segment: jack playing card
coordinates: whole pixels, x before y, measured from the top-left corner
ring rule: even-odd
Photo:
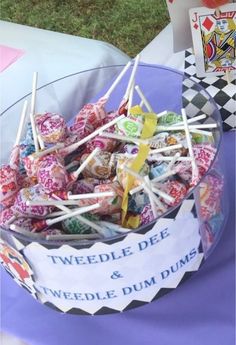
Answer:
[[[219,76],[225,74],[227,71],[231,73],[236,71],[235,49],[236,33],[236,3],[225,5],[220,7],[220,11],[218,11],[204,7],[190,9],[190,22],[192,34],[194,51],[196,62],[197,77],[204,77],[214,75]]]

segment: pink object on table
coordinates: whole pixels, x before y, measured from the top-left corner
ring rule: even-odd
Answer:
[[[6,69],[8,67],[19,59],[25,52],[22,50],[14,48],[8,47],[9,46],[0,45],[0,73]]]

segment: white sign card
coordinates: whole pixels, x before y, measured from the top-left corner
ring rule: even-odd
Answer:
[[[32,268],[34,272],[35,284],[39,299],[42,303],[50,302],[62,311],[66,312],[73,308],[77,308],[87,312],[93,314],[103,307],[111,308],[117,311],[122,311],[134,300],[149,302],[153,299],[161,288],[176,288],[186,272],[197,271],[203,258],[203,254],[199,252],[200,238],[198,220],[189,212],[176,219],[160,219],[151,230],[144,234],[130,233],[121,241],[110,244],[99,242],[89,248],[79,249],[64,245],[57,249],[48,249],[37,243],[33,242],[24,248],[24,254]]]
[[[201,0],[166,0],[167,5],[170,16],[173,33],[173,49],[175,53],[186,49],[192,47],[192,41],[191,30],[189,20],[189,9],[196,7],[201,6]]]

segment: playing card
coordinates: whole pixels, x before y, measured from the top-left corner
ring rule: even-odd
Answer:
[[[236,3],[225,5],[220,7],[220,12],[218,12],[214,9],[210,9],[205,7],[195,8],[189,10],[194,52],[196,61],[196,69],[198,78],[213,75],[222,75],[229,71],[230,73],[235,72],[236,68],[235,51],[236,27]]]
[[[192,39],[190,26],[189,19],[189,9],[195,7],[201,6],[202,4],[201,0],[166,0],[171,21],[173,32],[173,46],[174,52],[178,52],[188,48],[192,47]]]

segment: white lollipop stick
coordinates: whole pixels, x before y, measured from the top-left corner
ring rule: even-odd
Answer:
[[[147,109],[149,113],[150,112],[152,113],[154,112],[150,104],[147,100],[143,93],[138,85],[137,86],[136,84],[135,89],[140,97],[143,103]]]
[[[175,172],[177,171],[171,170],[173,171],[169,171],[151,180],[150,181],[152,187],[153,183],[162,181],[164,179],[177,173]],[[132,195],[140,191],[144,188],[142,183],[142,185],[136,187],[130,190],[129,193]]]
[[[140,107],[142,108],[144,105],[144,103],[142,99],[139,104]]]
[[[27,206],[38,206],[36,205],[45,206],[53,206],[57,207],[59,205],[78,205],[78,201],[70,200],[59,200],[61,201],[53,200],[27,200],[26,203]]]
[[[11,224],[10,227],[10,229],[14,231],[25,235],[32,238],[42,238],[43,236],[43,235],[39,233],[35,233],[28,231],[21,227],[14,224]]]
[[[34,118],[34,116],[31,112],[30,114],[30,121],[32,129],[33,141],[34,141],[35,151],[37,154],[39,151],[39,146],[37,136],[36,128]]]
[[[99,203],[93,205],[81,208],[80,208],[75,211],[70,212],[70,214],[66,214],[55,218],[53,219],[49,219],[45,220],[47,226],[50,226],[57,223],[72,217],[88,212],[97,208],[101,206],[100,205]]]
[[[31,101],[30,111],[34,116],[35,112],[35,108],[36,98],[37,82],[38,78],[38,74],[39,73],[35,72],[33,74],[32,88]]]
[[[37,135],[37,131],[34,117],[35,111],[36,94],[37,84],[37,80],[38,76],[37,72],[34,72],[33,76],[32,89],[31,101],[30,112],[30,120],[32,128],[33,139],[34,141],[35,151],[38,152],[39,150],[38,140]]]
[[[133,68],[131,74],[128,84],[125,94],[123,98],[124,100],[128,100],[130,92],[132,85],[132,84],[134,81],[135,76],[137,69],[140,58],[140,55],[138,54],[135,59]]]
[[[167,172],[171,171],[175,163],[178,159],[179,157],[180,159],[180,154],[178,151],[173,157],[169,164],[167,168]]]
[[[154,158],[157,161],[161,161],[166,162],[164,161],[171,162],[174,156],[162,156],[157,154]],[[137,154],[120,153],[115,155],[118,157],[120,157],[133,158],[137,156]],[[189,157],[181,156],[177,158],[177,161],[191,161],[191,158]],[[152,155],[147,157],[149,158],[147,159],[153,159]]]
[[[188,124],[193,123],[195,122],[206,118],[206,115],[204,114],[188,119],[187,122]],[[182,125],[180,126],[184,125],[184,122],[182,121],[180,122],[178,122],[174,124],[171,125],[174,126],[178,126]]]
[[[181,110],[182,114],[182,120],[183,118],[185,132],[187,145],[188,146],[189,154],[191,158],[192,170],[192,179],[198,178],[198,174],[199,174],[197,165],[195,159],[193,151],[191,139],[189,129],[188,127],[186,114],[184,109]]]
[[[152,179],[151,182],[152,184],[158,182],[159,182],[167,178],[176,174],[176,171],[174,170],[170,171],[167,171],[161,175]]]
[[[102,235],[103,235],[103,229],[98,225],[89,220],[84,217],[80,216],[82,215],[77,215],[76,218],[83,223],[89,226],[94,229],[99,233]],[[69,214],[73,211],[68,208],[64,206],[59,206],[57,207],[63,211],[65,211],[65,213]],[[60,200],[60,198],[57,198],[57,200]]]
[[[193,133],[199,134],[207,136],[212,136],[213,134],[211,132],[197,129],[190,129],[190,132]]]
[[[164,206],[158,198],[153,192],[153,190],[152,190],[145,185],[147,184],[144,184],[144,190],[147,191],[145,192],[149,194],[153,201],[159,208],[160,210],[164,211],[166,210]]]
[[[185,130],[185,126],[179,126],[175,125],[177,126],[158,126],[156,130],[159,132],[160,131],[175,131],[177,130],[182,131],[180,130]],[[189,125],[188,128],[189,130],[194,129],[209,129],[216,128],[217,126],[217,124],[200,124],[198,125]]]
[[[62,211],[56,211],[58,212],[53,212],[49,214],[46,215],[45,218],[51,218],[60,216],[66,213]]]
[[[68,199],[66,200],[60,199],[62,200],[30,200],[26,201],[26,205],[29,206],[41,205],[43,206],[72,205],[77,205],[79,200],[92,199],[100,198],[105,197],[111,197],[116,195],[113,191],[107,191],[107,192],[78,194],[72,195],[68,194]],[[55,196],[53,195],[54,198],[56,198],[56,194]]]
[[[20,142],[21,139],[24,126],[27,112],[27,108],[28,102],[29,101],[25,100],[24,103],[20,118],[19,128],[18,129],[16,138],[14,146],[18,146]]]
[[[105,197],[110,197],[115,196],[115,193],[112,191],[108,191],[106,192],[91,193],[79,194],[69,194],[68,196],[68,200],[76,200],[91,199]]]
[[[163,116],[167,115],[167,111],[163,111],[163,112],[156,114],[157,118],[161,118]]]
[[[73,161],[67,165],[65,166],[66,170],[69,170],[71,168],[79,165],[79,161],[75,161],[77,160]]]
[[[108,90],[103,97],[103,98],[108,99],[113,91],[116,87],[127,71],[130,67],[131,66],[131,62],[130,60],[122,70],[118,76]]]
[[[96,147],[95,149],[85,160],[76,171],[72,172],[71,175],[72,175],[74,179],[78,179],[78,178],[80,174],[85,168],[93,158],[97,155],[100,150],[100,149]]]
[[[99,234],[70,234],[62,235],[64,234],[61,234],[57,235],[48,235],[46,236],[46,240],[65,240],[88,240],[99,239],[101,238]]]
[[[125,115],[120,115],[120,116],[116,118],[108,123],[97,129],[92,133],[87,136],[78,142],[64,148],[67,152],[68,150],[71,152],[77,149],[77,148],[101,133],[103,131],[112,126],[119,121],[125,117]]]
[[[169,195],[166,193],[155,187],[152,187],[153,192],[154,192],[163,198],[169,201],[170,202],[174,202],[174,198]]]
[[[149,155],[151,155],[164,152],[172,150],[180,149],[184,146],[181,144],[175,144],[177,145],[172,145],[157,149],[151,150],[149,153]],[[151,143],[150,144],[151,146]]]
[[[45,150],[36,152],[35,155],[35,157],[41,157],[47,154],[58,150],[64,147],[64,144],[63,143],[60,143],[56,144],[56,145],[49,148]]]
[[[129,97],[128,101],[127,112],[127,116],[131,115],[130,114],[130,110],[132,106],[133,99],[134,89],[134,83],[133,81],[131,88]]]
[[[148,141],[147,140],[143,140],[138,138],[125,136],[113,133],[107,132],[102,132],[101,131],[100,136],[114,139],[121,140],[119,141],[134,142],[136,144],[147,144]]]
[[[112,223],[105,221],[96,221],[96,224],[99,224],[107,228],[112,228],[110,229],[117,231],[115,232],[126,233],[131,231],[131,229],[121,227],[117,224]]]
[[[151,184],[148,176],[146,175],[144,178],[145,181],[147,186],[148,186],[150,190],[148,191],[148,195],[152,211],[154,218],[157,218],[158,216],[158,214],[155,201],[154,200],[151,193],[150,192],[151,188]],[[145,185],[142,186],[145,188]]]
[[[124,169],[126,171],[142,182],[143,182],[143,187],[146,192],[146,193],[150,194],[150,195],[155,203],[161,210],[165,210],[165,208],[161,202],[152,191],[147,184],[144,178],[129,168],[125,166]]]
[[[40,147],[41,150],[44,150],[45,148],[44,142],[43,141],[40,135],[37,136]]]
[[[158,156],[154,158],[156,159],[154,160],[159,161],[163,161],[163,162],[167,161],[167,162],[172,160],[173,158],[173,156]],[[191,158],[189,157],[185,157],[181,156],[177,158],[177,161],[191,161]]]

